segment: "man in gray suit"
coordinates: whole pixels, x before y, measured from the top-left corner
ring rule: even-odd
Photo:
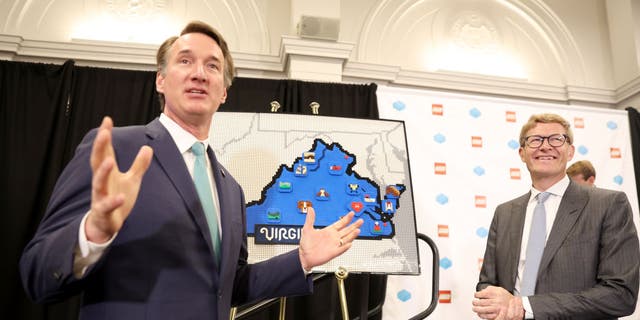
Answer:
[[[532,186],[529,193],[497,206],[491,225],[483,263],[472,309],[483,319],[612,319],[634,313],[638,293],[640,254],[638,239],[629,202],[625,193],[603,189],[583,187],[570,180],[565,173],[567,163],[574,156],[573,135],[568,122],[556,114],[539,114],[531,117],[521,130],[519,154],[531,174]],[[541,235],[541,242],[536,235]]]

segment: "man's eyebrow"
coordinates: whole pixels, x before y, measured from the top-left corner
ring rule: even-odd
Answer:
[[[180,50],[178,53],[177,51],[177,55],[187,54],[192,53],[192,50],[190,49],[184,49]]]
[[[193,52],[192,50],[187,48],[188,49],[183,49],[178,52],[177,52],[176,56],[179,56],[187,54],[192,54]],[[213,54],[209,56],[208,59],[215,60],[216,62],[220,62],[224,60],[222,59],[221,59],[215,55],[213,55]]]

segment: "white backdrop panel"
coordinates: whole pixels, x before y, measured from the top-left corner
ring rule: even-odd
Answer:
[[[428,91],[379,86],[377,93],[381,119],[405,120],[408,143],[418,232],[428,235],[437,243],[440,255],[440,282],[439,305],[428,319],[479,319],[470,309],[484,252],[488,231],[495,207],[499,204],[528,192],[531,182],[527,169],[518,156],[518,140],[520,129],[532,114],[547,112],[559,114],[571,123],[574,134],[576,152],[572,162],[585,159],[593,163],[597,171],[596,186],[626,192],[634,211],[634,220],[638,227],[638,202],[634,176],[628,117],[626,111],[571,106]],[[407,319],[425,309],[431,298],[431,255],[428,250],[421,248],[421,276],[389,276],[383,314],[384,319]],[[630,319],[637,319],[640,314],[638,310]]]

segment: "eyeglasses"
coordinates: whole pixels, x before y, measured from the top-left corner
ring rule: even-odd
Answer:
[[[559,147],[563,146],[568,139],[568,136],[565,134],[552,134],[554,135],[546,136],[535,135],[524,137],[524,141],[527,146],[531,148],[539,148],[543,144],[545,139],[547,140],[549,145],[553,147]]]

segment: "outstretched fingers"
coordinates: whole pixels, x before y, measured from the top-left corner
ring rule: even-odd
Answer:
[[[351,248],[353,241],[357,238],[360,233],[360,227],[363,223],[363,219],[359,219],[352,223],[355,213],[352,211],[345,216],[341,217],[338,221],[334,223],[331,227],[337,230],[338,244],[338,249],[341,254]]]
[[[92,182],[92,187],[93,195],[96,199],[94,200],[99,200],[109,194],[109,177],[115,166],[115,162],[113,158],[109,158],[102,161],[99,165],[94,171]]]
[[[100,214],[113,211],[124,203],[124,194],[110,194],[109,185],[109,177],[115,166],[115,162],[111,157],[102,162],[93,175],[92,184],[92,194],[93,192],[91,210],[96,213]]]
[[[111,142],[111,132],[113,127],[113,123],[110,117],[104,117],[102,122],[99,128],[95,139],[93,145],[90,159],[90,163],[93,171],[95,172],[105,159],[109,157],[114,155],[113,148]]]
[[[339,231],[348,226],[349,224],[352,220],[355,214],[353,211],[350,211],[347,215],[343,216],[337,221],[332,224],[332,227],[337,228],[335,229]]]
[[[351,223],[353,219],[353,212],[350,212],[347,216],[343,217],[339,222],[343,222],[343,219],[346,226],[345,227],[344,225],[340,231],[341,234],[345,235],[351,233],[355,230],[359,228],[363,223],[363,219],[358,219],[352,223]]]
[[[315,229],[313,225],[315,220],[315,211],[311,206],[307,210],[306,217],[299,248],[300,259],[302,265],[305,270],[310,270],[314,267],[325,263],[342,254],[350,248],[354,239],[359,235],[360,230],[363,220],[359,219],[351,224],[355,213],[351,212],[332,224],[321,229]]]
[[[351,223],[354,217],[355,213],[352,211],[347,214],[347,215],[342,217],[332,225],[338,232],[340,238],[345,240],[343,241],[351,240],[355,239],[360,232],[359,227],[363,224],[363,220],[359,219],[352,223]]]
[[[131,167],[127,173],[140,180],[149,167],[152,159],[153,154],[153,150],[148,146],[143,146],[139,151]]]
[[[341,236],[341,238],[345,244],[351,244],[353,240],[357,238],[360,233],[360,231],[359,227],[361,223],[356,226],[357,223],[362,221],[363,220],[358,220],[348,228],[350,229],[348,232]]]

